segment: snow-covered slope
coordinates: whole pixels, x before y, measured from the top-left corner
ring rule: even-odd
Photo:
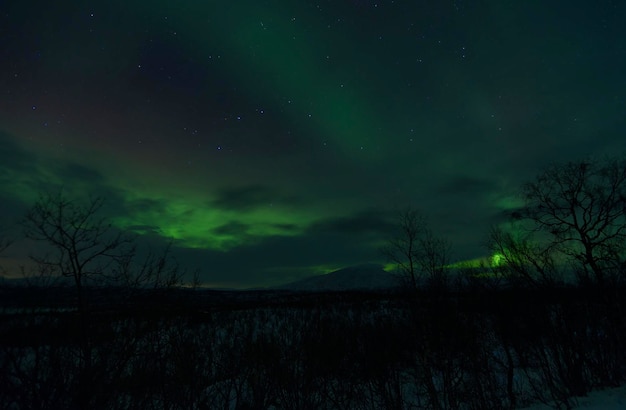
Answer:
[[[381,265],[373,264],[365,264],[341,269],[327,274],[310,277],[280,286],[279,289],[316,291],[323,290],[352,290],[375,289],[389,289],[399,286],[399,280],[397,276],[388,272],[384,271]]]

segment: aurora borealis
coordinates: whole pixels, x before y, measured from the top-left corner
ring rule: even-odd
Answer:
[[[106,216],[116,228],[130,230],[157,247],[173,240],[175,255],[181,264],[200,268],[202,281],[211,286],[241,287],[273,285],[335,268],[370,262],[384,263],[378,249],[390,235],[390,214],[408,204],[423,211],[436,231],[450,239],[456,261],[484,256],[485,232],[516,205],[515,190],[550,162],[623,153],[626,145],[626,3],[618,1],[386,1],[352,0],[324,1],[92,1],[56,2],[8,0],[0,4],[0,225],[10,228],[42,190],[62,189],[73,195],[97,195],[106,198]],[[26,245],[18,242],[0,257],[6,266],[25,257]]]

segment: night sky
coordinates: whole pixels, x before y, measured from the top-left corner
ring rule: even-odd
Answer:
[[[273,285],[351,265],[385,262],[378,250],[390,236],[392,212],[410,205],[425,213],[435,231],[451,240],[454,261],[486,256],[485,233],[519,203],[514,192],[549,163],[623,153],[626,144],[626,1],[573,1],[513,0],[457,1],[280,0],[200,1],[4,1],[0,2],[0,223],[9,229],[42,191],[61,189],[74,196],[97,195],[106,198],[105,214],[114,227],[139,234],[139,240],[158,248],[173,239],[174,254],[182,265],[200,269],[202,281],[208,286],[241,287]],[[0,264],[15,266],[31,249],[20,241],[3,253]]]

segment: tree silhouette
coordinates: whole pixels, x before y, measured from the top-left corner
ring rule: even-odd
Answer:
[[[13,242],[11,239],[4,237],[0,237],[0,254],[6,250]],[[0,273],[4,273],[4,269],[1,265],[0,268]]]
[[[60,365],[59,373],[68,378],[67,386],[56,386],[61,389],[67,389],[72,405],[58,405],[65,408],[107,408],[105,404],[111,400],[107,390],[123,380],[138,352],[153,343],[158,349],[162,346],[165,318],[150,319],[137,314],[131,317],[121,307],[130,300],[135,309],[149,309],[164,312],[172,305],[155,290],[167,290],[181,284],[184,272],[172,258],[169,245],[160,253],[149,252],[145,258],[138,258],[134,238],[116,229],[101,215],[104,199],[91,197],[84,201],[70,199],[61,194],[43,194],[27,213],[22,223],[26,237],[41,243],[37,254],[31,256],[44,275],[66,277],[71,279],[77,302],[77,312],[64,315],[57,326],[65,326],[67,343],[62,350],[36,350],[37,364],[49,359]],[[46,376],[44,366],[39,382],[55,385],[56,381]],[[52,287],[49,291],[65,295],[67,291]],[[167,354],[163,353],[162,363],[166,362]]]
[[[489,247],[492,254],[498,256],[498,263],[492,263],[490,269],[495,277],[504,277],[508,279],[509,283],[515,286],[529,287],[534,288],[553,287],[561,280],[561,273],[552,248],[534,241],[532,233],[522,231],[518,228],[511,231],[498,227],[493,227],[489,234]]]
[[[76,290],[78,310],[83,310],[85,306],[83,290],[86,281],[103,279],[116,260],[120,260],[133,253],[132,240],[120,231],[116,231],[98,214],[103,205],[103,198],[89,198],[86,203],[81,203],[76,200],[72,200],[61,194],[43,194],[27,213],[23,222],[25,236],[32,240],[43,242],[50,251],[39,255],[31,255],[32,259],[46,271],[71,278]]]
[[[12,243],[9,239],[5,238],[0,238],[0,252],[2,252],[8,248],[11,244]]]
[[[518,216],[527,223],[526,231],[534,233],[534,238],[547,241],[549,250],[554,250],[568,261],[575,263],[581,280],[606,286],[607,280],[615,281],[623,265],[626,234],[626,159],[611,159],[603,161],[584,160],[553,165],[544,170],[535,180],[524,185],[522,194],[525,204]]]
[[[426,279],[426,285],[432,289],[445,289],[448,285],[446,268],[449,263],[450,247],[446,240],[438,236],[431,230],[422,214],[413,208],[409,207],[397,214],[397,232],[388,242],[387,246],[382,249],[383,255],[396,266],[400,273],[406,280],[411,290],[417,290],[421,279]]]

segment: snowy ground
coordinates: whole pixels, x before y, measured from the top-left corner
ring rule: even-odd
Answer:
[[[573,407],[574,410],[579,409],[609,410],[626,409],[626,386],[622,386],[616,388],[593,392],[588,395],[589,396],[577,398],[577,405]],[[542,404],[524,408],[523,410],[547,410],[555,408]]]

